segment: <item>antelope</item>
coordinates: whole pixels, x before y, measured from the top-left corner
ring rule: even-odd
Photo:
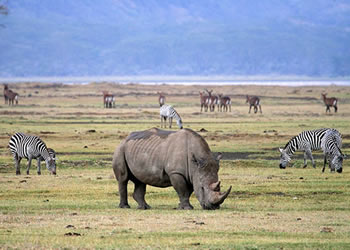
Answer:
[[[209,95],[208,98],[209,103],[208,104],[209,108],[211,112],[215,111],[215,105],[217,101],[216,97],[217,98],[218,97],[212,96],[212,94],[213,90],[208,91],[206,88],[205,90],[208,94]]]
[[[328,94],[323,94],[322,92],[321,96],[322,95],[324,103],[326,106],[326,114],[328,110],[330,113],[330,107],[334,107],[335,114],[336,113],[338,108],[337,107],[338,99],[334,97],[327,98],[326,95]]]
[[[249,103],[250,107],[249,108],[249,112],[248,112],[249,114],[253,105],[254,107],[254,113],[257,113],[258,109],[259,106],[260,112],[261,113],[262,113],[261,104],[260,106],[260,101],[259,97],[255,96],[248,96],[247,94],[246,99],[246,103]]]
[[[115,107],[115,98],[113,94],[109,94],[109,92],[107,91],[102,91],[103,95],[103,103],[105,108],[110,108]]]
[[[15,102],[15,104],[18,105],[18,95],[19,97],[18,93],[14,92],[11,90],[9,90],[7,95],[8,99],[9,105],[12,104],[13,107],[14,104],[14,100]]]
[[[208,110],[208,104],[209,100],[208,99],[209,97],[204,95],[204,92],[199,92],[200,97],[201,111],[201,113],[204,107],[204,111],[207,112]]]
[[[3,91],[5,103],[6,105],[8,101],[8,95],[7,97],[8,90],[9,92],[8,85],[6,84],[4,84],[4,91]]]
[[[222,96],[222,94],[219,94],[219,100],[218,111],[220,107],[220,109],[221,113],[223,111],[227,112],[229,108],[230,113],[231,111],[231,101],[230,97],[226,96]]]
[[[159,93],[159,98],[158,99],[160,107],[162,107],[165,103],[165,97],[161,92],[157,92],[158,95]]]

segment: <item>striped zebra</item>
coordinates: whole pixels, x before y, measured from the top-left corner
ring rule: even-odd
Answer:
[[[280,159],[280,168],[284,170],[286,166],[291,159],[291,156],[297,151],[304,151],[304,169],[307,165],[307,157],[311,160],[314,168],[316,167],[312,154],[312,150],[323,150],[324,156],[324,165],[322,171],[323,173],[328,159],[330,169],[332,171],[336,170],[340,174],[342,171],[342,163],[345,156],[341,151],[342,142],[341,135],[337,130],[329,128],[324,128],[315,130],[304,131],[290,140],[283,149],[279,148],[281,154]]]
[[[162,129],[163,125],[163,119],[164,121],[164,126],[166,129],[166,119],[169,118],[169,128],[173,127],[172,126],[172,119],[175,118],[177,124],[180,129],[184,128],[183,127],[182,120],[180,116],[172,106],[165,104],[160,107],[160,112],[161,126]]]
[[[9,147],[15,161],[16,175],[20,175],[20,163],[22,158],[26,158],[28,161],[27,173],[28,175],[31,164],[32,159],[37,159],[37,167],[38,165],[37,172],[39,176],[41,174],[40,163],[41,159],[45,160],[46,166],[51,173],[55,175],[56,171],[55,155],[49,152],[44,142],[40,138],[36,136],[28,135],[21,133],[15,133],[11,138],[9,142]]]

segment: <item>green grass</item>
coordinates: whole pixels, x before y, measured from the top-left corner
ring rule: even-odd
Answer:
[[[317,168],[302,168],[302,153],[297,153],[293,159],[294,166],[281,171],[278,167],[279,159],[278,147],[283,147],[290,138],[304,130],[325,127],[336,127],[343,135],[343,144],[349,145],[350,136],[350,103],[347,99],[350,91],[348,87],[334,87],[336,91],[341,90],[343,103],[338,114],[325,115],[323,106],[311,100],[288,99],[288,105],[277,105],[296,88],[280,88],[262,87],[261,91],[280,98],[265,98],[263,108],[263,114],[247,114],[248,109],[243,100],[234,99],[233,113],[199,113],[198,97],[172,95],[168,93],[169,102],[176,104],[185,124],[197,132],[204,127],[208,132],[200,132],[214,152],[220,151],[237,158],[223,158],[219,173],[223,191],[232,185],[232,192],[219,210],[211,211],[202,210],[196,197],[192,194],[191,201],[194,211],[180,211],[175,209],[178,204],[178,197],[173,187],[165,188],[147,187],[146,199],[153,209],[144,211],[136,209],[137,205],[132,198],[133,183],[129,183],[129,201],[131,209],[118,209],[119,197],[118,186],[111,168],[111,162],[114,149],[131,131],[159,127],[158,109],[155,96],[127,96],[118,99],[118,107],[112,110],[102,109],[99,96],[92,96],[100,91],[97,85],[91,84],[80,90],[75,85],[62,89],[64,95],[44,99],[50,89],[40,90],[41,98],[24,98],[18,107],[1,106],[0,131],[0,248],[41,249],[59,248],[156,249],[228,249],[350,249],[350,164],[348,160],[344,161],[344,170],[342,174],[330,173],[328,169],[322,174],[322,153],[315,152]],[[58,152],[58,176],[50,176],[42,163],[42,176],[36,176],[36,161],[32,162],[30,176],[24,175],[26,160],[22,160],[22,175],[16,177],[13,160],[7,147],[11,134],[17,131],[39,135],[47,144]],[[132,85],[124,86],[118,85],[118,92],[125,94],[129,91],[154,91],[154,87]],[[302,87],[293,97],[309,96],[319,98],[322,88],[315,87],[312,92]],[[241,94],[257,91],[253,88],[243,87],[221,87],[229,94]],[[182,87],[181,91],[197,93],[198,87]],[[77,92],[93,95],[84,97],[71,98]],[[31,84],[17,85],[19,92]],[[350,155],[350,150],[346,145],[342,151]],[[173,91],[179,90],[177,85]]]

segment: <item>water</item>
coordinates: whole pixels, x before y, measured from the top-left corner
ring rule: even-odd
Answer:
[[[54,83],[73,84],[88,84],[94,82],[105,82],[125,84],[133,83],[134,84],[141,84],[154,85],[165,84],[188,85],[254,85],[277,86],[327,86],[331,85],[346,86],[350,86],[350,78],[319,78],[297,77],[268,77],[248,76],[244,77],[216,76],[91,76],[87,77],[24,77],[0,78],[0,83],[32,82]]]

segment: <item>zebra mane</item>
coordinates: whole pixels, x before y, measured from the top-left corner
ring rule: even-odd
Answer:
[[[287,143],[284,148],[285,150],[289,145],[289,143],[290,145],[292,141],[296,139],[297,136],[295,136],[291,138]]]

